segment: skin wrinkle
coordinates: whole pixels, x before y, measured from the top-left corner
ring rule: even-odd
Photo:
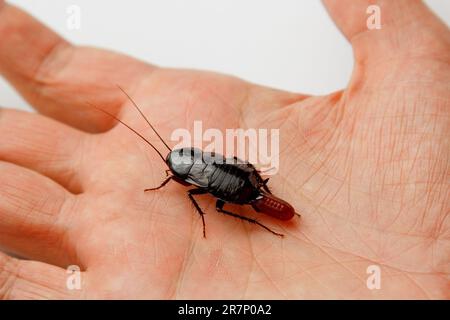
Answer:
[[[304,186],[316,175],[313,175],[316,174],[320,171],[321,168],[319,167],[315,167],[317,168],[314,168],[314,174],[313,174],[311,174],[307,177],[305,181],[302,181],[302,185]],[[303,165],[302,163],[298,162],[294,164],[294,166],[287,172],[294,172],[299,171],[296,169]],[[336,181],[342,181],[337,178],[333,176],[329,176],[327,172],[322,172],[321,174]],[[313,160],[315,164],[315,161],[320,157],[317,157]],[[323,165],[323,161],[322,163],[319,165]]]
[[[149,65],[149,70],[147,70],[146,77],[142,77],[134,82],[130,82],[126,83],[126,91],[132,98],[136,92],[143,85],[144,81],[149,83],[153,80],[160,70],[157,66]],[[130,110],[135,109],[131,107],[132,102],[122,93],[119,97],[117,104],[117,108],[110,108],[111,113],[117,117],[122,120],[122,116],[127,113],[124,111],[126,110],[125,106],[130,103]],[[122,126],[119,122],[113,119],[108,119],[111,121],[111,125],[104,130],[90,134],[97,136],[102,136],[116,127]],[[113,83],[114,87],[117,88],[118,85],[123,85],[118,83]],[[88,100],[84,102],[87,104]],[[154,142],[149,139],[149,141]]]
[[[246,89],[248,90],[245,90],[244,98],[242,100],[238,105],[238,125],[239,127],[248,129],[249,128],[249,124],[248,126],[245,115],[243,111],[244,110],[243,106],[244,104],[248,104],[249,98],[250,92],[249,94],[250,89]]]
[[[9,202],[13,202],[10,200],[19,200],[18,204],[12,203],[17,209],[14,211],[23,211],[18,209],[23,209],[23,207],[21,207],[21,202],[22,198],[18,197],[15,193],[11,192],[9,192],[7,188],[11,188],[12,189],[16,187],[12,186],[9,186],[5,184],[4,187],[5,187],[3,191],[2,189],[2,193],[6,195],[5,200]],[[31,209],[34,207],[32,206],[29,208]],[[27,211],[29,210],[24,210]],[[20,189],[19,190],[20,192]]]
[[[50,225],[49,230],[46,232],[49,234],[59,234],[59,240],[57,243],[58,245],[56,249],[59,252],[65,257],[61,259],[68,261],[72,261],[71,256],[76,256],[76,253],[74,253],[74,248],[67,241],[67,229],[64,224],[57,223],[63,218],[64,214],[62,214],[64,206],[67,202],[67,195],[64,195],[64,200],[59,204],[57,209],[53,212],[57,213],[53,215],[57,218],[54,223]],[[47,197],[44,203],[51,201],[51,197]],[[82,264],[79,261],[73,260],[78,265]],[[60,265],[61,267],[65,267],[64,265]],[[42,207],[45,205],[43,203]]]
[[[327,137],[323,137],[321,142],[318,140],[315,145],[310,145],[303,130],[300,134],[304,133],[302,138],[305,142],[308,148],[307,150],[312,153],[316,150],[316,146],[317,148],[320,142],[326,144],[330,143],[334,136],[334,132],[330,132]],[[297,157],[301,159],[301,156],[302,152],[296,149],[295,148],[295,140],[296,142],[295,136],[290,142],[287,147],[293,146],[294,146],[294,149],[289,151],[290,152],[296,152],[298,153]],[[316,162],[320,161],[321,153],[319,152],[318,151],[316,156],[311,163],[311,166],[314,166]],[[321,165],[325,163],[325,161],[321,161]],[[298,128],[301,128],[300,124]],[[286,151],[290,149],[286,148]]]
[[[357,259],[359,260],[350,260],[342,262],[337,260],[329,263],[323,263],[319,265],[316,265],[306,268],[307,271],[317,271],[317,269],[320,269],[324,267],[328,267],[337,265],[342,267],[346,269],[355,276],[355,278],[362,280],[365,285],[366,280],[360,277],[361,276],[348,267],[346,267],[344,263],[361,262],[361,260]],[[305,273],[305,270],[301,270],[297,272],[295,272],[283,278],[286,281],[291,279],[295,277],[296,276],[301,275]],[[293,262],[295,261],[291,260],[289,261]]]
[[[426,82],[427,86],[424,86],[424,80],[412,80],[396,79],[395,86],[395,91],[400,89],[407,90],[416,89],[418,83],[425,88],[421,88],[421,97],[425,100],[429,99],[447,101],[447,103],[450,99],[444,96],[430,96],[426,95],[426,90],[433,89],[438,89],[442,86],[443,88],[443,92],[447,91],[448,86],[441,85],[435,82]],[[388,79],[391,81],[384,81],[377,84],[368,84],[364,83],[364,94],[369,96],[375,95],[380,96],[380,93],[384,94],[388,93],[391,94],[396,92],[392,92],[394,84],[390,83],[395,80]],[[404,63],[404,61],[396,59],[395,61],[398,65]],[[389,77],[393,77],[396,75],[391,72]],[[443,68],[447,67],[448,63],[447,63],[441,67]],[[425,108],[424,111],[429,112],[428,108]],[[408,63],[413,63],[416,61],[411,61]],[[401,71],[396,72],[401,74]],[[390,110],[396,110],[394,108]],[[382,65],[379,66],[381,69]]]
[[[309,276],[310,278],[311,279],[317,283],[326,290],[324,291],[326,292],[331,292],[332,290],[332,288],[331,288],[324,283],[326,282],[321,281],[315,276],[310,272],[310,270],[300,267],[302,269],[302,273],[303,273]],[[340,299],[341,295],[339,294],[338,293],[337,299]]]
[[[410,246],[405,249],[402,249],[402,251],[398,253],[397,253],[391,257],[386,257],[381,261],[384,261],[387,265],[387,261],[392,260],[392,258],[398,258],[405,255],[406,254],[410,251],[414,249],[423,245],[422,243],[412,243]]]
[[[281,288],[277,285],[276,281],[272,279],[269,275],[264,269],[263,265],[261,264],[257,258],[254,259],[256,265],[257,265],[264,275],[268,281],[284,299],[288,299],[288,298]]]
[[[364,237],[361,236],[354,227],[350,224],[349,227],[354,233],[355,234],[358,236],[359,240],[365,247],[367,249],[372,253],[371,255],[376,258],[377,261],[382,261],[381,257],[380,256],[379,249],[378,251],[374,248],[372,248],[365,240],[364,242]],[[367,256],[370,256],[370,254],[367,254]],[[345,246],[342,247],[345,248]],[[378,244],[380,243],[379,241]],[[365,249],[364,251],[366,251]],[[348,246],[347,247],[348,249]]]
[[[58,73],[62,72],[65,66],[70,63],[74,51],[72,46],[68,43],[60,38],[56,38],[54,43],[48,50],[44,55],[44,57],[39,63],[36,67],[35,71],[31,73],[30,78],[35,84],[37,88],[40,92],[35,95],[45,95],[45,91],[39,89],[45,88],[45,86],[50,86],[58,84]],[[60,58],[64,58],[63,62]]]
[[[248,299],[247,294],[250,286],[250,282],[252,274],[255,272],[254,263],[254,259],[255,261],[256,257],[252,243],[249,233],[248,233],[246,238],[247,242],[247,246],[249,247],[250,254],[251,256],[249,270],[245,286],[243,292],[241,296],[241,299]]]
[[[314,162],[310,165],[315,169],[313,170],[312,170],[308,178],[302,182],[303,184],[304,185],[310,181],[313,177],[315,177],[322,168],[326,168],[326,164],[331,156],[333,155],[336,147],[335,147],[327,153],[322,161],[321,162],[319,158],[320,158],[320,154],[319,153],[315,159],[314,157]],[[297,162],[291,170],[291,172],[295,172],[296,171],[296,167],[303,165],[299,162]],[[318,166],[314,168],[313,165],[314,165],[316,161],[320,161],[319,166]],[[326,172],[321,172],[321,174],[324,174],[330,177],[332,176],[327,174],[329,170],[326,170]],[[333,177],[335,180],[340,181],[338,177]]]
[[[30,282],[31,285],[35,285],[35,290],[36,288],[38,292],[43,290],[41,289],[48,289],[48,291],[55,291],[60,294],[61,296],[65,296],[67,293],[67,291],[62,289],[63,288],[58,288],[55,290],[55,288],[51,287],[44,282],[35,282],[31,281],[26,277],[28,276],[29,278],[29,274],[24,274],[23,270],[25,269],[22,266],[17,272],[16,279],[16,283],[18,283],[22,281]],[[39,297],[39,295],[32,295],[31,298]],[[32,288],[33,287],[27,287],[28,290]],[[19,266],[22,263],[18,262]]]
[[[303,135],[303,139],[311,152],[315,150],[319,143],[322,143],[322,145],[327,145],[331,141],[335,134],[335,130],[329,130],[328,134],[329,138],[323,137],[317,140],[316,144],[314,145],[309,144],[307,137],[304,130],[301,129],[304,127],[301,123],[301,119],[302,113],[299,112],[296,118],[297,122],[295,127],[299,129]],[[326,117],[323,121],[324,122],[332,115],[337,114],[334,121],[332,121],[333,128],[338,128],[342,125],[342,121],[345,111],[343,99],[345,99],[345,95],[341,95],[341,99],[337,100],[339,101],[331,107],[332,112],[328,113]],[[339,93],[336,94],[339,95]],[[287,118],[290,119],[290,117]],[[323,97],[326,98],[328,97]]]
[[[3,261],[0,260],[0,279],[6,276],[6,280],[3,281],[3,283],[0,283],[0,299],[8,299],[11,293],[14,288],[17,281],[17,275],[20,271],[20,265],[16,259],[12,258],[8,258],[2,255],[0,257]],[[14,263],[14,266],[10,268],[10,264]]]
[[[280,247],[281,245],[281,251],[280,249],[281,255],[281,259],[280,259],[283,263],[282,265],[283,269],[282,273],[284,280],[286,277],[286,262],[284,262],[290,259],[286,257],[290,256],[288,255],[286,255],[285,249],[284,242],[281,242]]]
[[[326,171],[327,173],[331,171],[327,166],[327,162],[328,164],[332,158],[332,156],[338,153],[339,148],[343,147],[342,146],[343,141],[346,141],[342,128],[342,124],[341,127],[337,126],[335,130],[333,130],[331,134],[330,132],[330,138],[326,141],[326,145],[328,148],[331,144],[331,149],[326,151],[327,152],[321,162],[319,169],[323,167],[327,169]],[[336,181],[337,180],[341,182],[345,182],[345,180],[340,179],[336,177]],[[316,174],[319,171],[317,170],[318,171],[314,173]],[[317,154],[320,155],[320,153]]]
[[[319,211],[319,214],[322,218],[323,220],[323,217],[320,213]],[[341,245],[342,249],[344,247],[346,247],[342,245],[342,242]],[[413,236],[416,237],[424,237],[422,236]],[[329,229],[331,234],[332,234],[331,229]],[[352,223],[354,223],[353,221]],[[366,257],[365,259],[367,259]],[[337,238],[336,239],[337,241]]]
[[[407,232],[400,233],[396,231],[390,231],[390,227],[392,227],[393,226],[395,221],[394,221],[388,226],[387,227],[386,232],[390,232],[399,234],[400,235],[405,235],[413,237],[422,237],[424,238],[428,236],[421,234],[423,233],[418,233],[416,234],[411,232],[411,230],[417,225],[411,226],[411,229]],[[411,210],[410,209],[414,208],[417,203],[412,203],[410,206],[402,208],[400,208],[397,216],[395,219],[395,220],[401,215],[402,211],[406,212],[406,213]],[[423,199],[428,196],[425,193],[422,198],[418,200],[421,200]]]
[[[444,204],[449,203],[446,201],[442,201],[441,208],[441,209],[437,215],[437,219],[435,223],[435,227],[433,228],[432,229],[432,237],[436,239],[438,239],[440,234],[440,231],[443,225],[443,223],[446,217],[447,212],[448,214],[448,209],[446,212],[446,205]],[[444,191],[444,189],[441,185],[441,187],[439,190],[439,195],[443,189]],[[440,217],[441,216],[444,218],[440,219]]]
[[[226,104],[225,100],[220,97],[213,89],[209,87],[205,87],[205,86],[196,82],[195,81],[193,85],[195,90],[196,91],[192,90],[195,92],[199,91],[200,93],[202,92],[201,89],[208,93],[208,97],[210,95],[216,97],[222,104],[226,105]],[[208,112],[205,118],[204,122],[206,122],[208,123],[210,119],[213,119],[213,110],[209,108],[208,107]],[[200,88],[200,91],[199,89],[197,89],[195,88]]]
[[[423,213],[421,221],[422,226],[423,225],[426,215],[428,207],[429,207],[432,202],[433,190],[435,185],[433,183],[429,183],[426,185],[430,187],[430,189],[427,193],[428,196],[427,197],[426,204]],[[433,181],[432,174],[435,170],[437,165],[438,160],[433,161],[433,162],[431,170],[429,171],[428,180],[429,182]]]
[[[40,169],[36,170],[39,173],[43,174],[46,172],[53,172],[50,170],[46,170],[44,164],[47,164],[48,168],[50,168],[56,164],[60,163],[66,164],[68,159],[63,158],[61,159],[56,158],[62,155],[57,156],[54,152],[47,152],[39,148],[32,148],[34,153],[38,152],[39,156],[35,159],[45,158],[47,160],[44,162],[35,163],[35,165],[40,167]],[[77,177],[74,171],[70,168],[66,167],[64,174],[66,174],[68,178],[61,179],[61,175],[53,174],[51,176],[52,180],[64,187],[69,191],[73,193],[78,193],[78,188],[69,188],[71,184],[78,185],[78,182],[70,182],[71,180],[76,181]],[[19,137],[15,137],[17,140],[17,144],[23,144],[25,145],[30,142],[28,138],[17,136]],[[73,154],[77,154],[76,149]],[[73,174],[67,174],[67,172],[71,172]],[[71,157],[70,160],[74,160]],[[19,162],[17,165],[21,165]]]
[[[375,192],[377,185],[372,182],[368,187],[368,194],[372,196],[372,201],[369,201],[369,209],[371,213],[370,216],[375,218],[374,223],[377,229],[380,229],[380,224],[377,213],[379,210],[379,194]],[[375,181],[374,177],[376,176],[379,166],[381,159],[381,151],[382,137],[376,139],[375,133],[374,135],[375,130],[370,134],[368,140],[371,142],[367,146],[366,150],[367,154],[367,158],[370,159],[371,150],[370,146],[377,145],[377,150],[381,150],[375,154],[376,161],[375,159],[374,173],[371,177],[371,181]],[[375,128],[377,124],[380,128],[379,132],[380,134],[382,130],[382,126],[376,123]],[[378,101],[374,102],[378,104]]]
[[[425,222],[425,219],[427,215],[427,212],[430,211],[432,203],[433,203],[433,186],[430,186],[428,183],[427,186],[428,187],[430,188],[429,193],[427,193],[427,195],[423,212],[421,216],[420,217],[420,225],[423,226]],[[430,172],[430,174],[433,172],[434,168],[432,168]],[[429,180],[431,180],[431,178],[429,175]]]
[[[337,264],[340,265],[351,273],[352,273],[360,280],[365,283],[365,280],[363,279],[357,274],[349,268],[347,267],[341,262],[335,258],[334,258],[332,254],[328,253],[324,248],[325,246],[319,245],[314,243],[306,234],[302,232],[302,233],[308,241],[308,243],[312,244],[313,245],[327,256]],[[368,259],[359,256],[353,255],[355,256],[362,260],[366,260]],[[330,249],[335,250],[335,248],[331,247],[327,247]],[[346,253],[348,252],[341,250],[337,250]],[[317,267],[322,267],[323,265],[323,264],[319,266]],[[292,235],[297,238],[294,234],[290,234]],[[302,270],[305,271],[307,270]]]
[[[194,236],[195,228],[193,227],[195,223],[193,219],[191,219],[191,235],[189,238],[189,244],[187,247],[183,262],[180,267],[180,272],[179,270],[178,278],[174,281],[175,285],[175,288],[172,295],[168,295],[172,299],[177,299],[180,295],[181,289],[186,277],[186,272],[187,268],[195,262],[191,259],[195,258],[194,251],[196,242],[197,243],[198,239]],[[192,210],[196,210],[191,202],[192,206]]]
[[[170,297],[173,295],[175,295],[177,286],[177,282],[173,281],[175,282],[170,283],[165,291],[162,295],[164,297]],[[167,254],[165,257],[164,255],[165,262],[166,260],[166,265],[170,265],[171,262],[172,264],[172,261],[168,259]],[[173,288],[175,289],[172,289]]]
[[[319,245],[317,248],[332,260],[335,264],[339,265],[348,271],[352,274],[359,280],[364,284],[366,283],[366,279],[362,278],[359,274],[352,270],[348,267],[342,262],[341,262],[337,259],[331,254],[326,251],[323,247]],[[348,262],[347,260],[346,262]]]
[[[347,189],[349,194],[352,186],[351,181],[351,166],[353,162],[353,160],[349,160],[349,158],[352,159],[352,141],[348,147],[347,146],[346,153],[345,151],[346,155],[345,157],[346,161],[345,170],[343,174],[344,177],[336,190],[329,201],[326,202],[332,202],[337,196],[343,188],[346,183],[348,187]],[[328,193],[327,196],[321,201],[326,201],[324,200],[328,197]],[[351,207],[349,207],[349,214],[351,211]],[[349,200],[347,200],[349,204],[350,204]]]
[[[405,273],[405,270],[397,268],[391,265],[389,265],[384,262],[375,261],[363,256],[354,253],[350,253],[341,249],[328,245],[318,244],[311,241],[309,243],[317,247],[324,247],[339,252],[352,255],[353,256],[359,258],[364,261],[367,261],[368,265],[371,264],[379,265],[388,268],[399,271],[401,274]],[[424,272],[410,271],[409,269],[408,273],[420,275],[428,275],[431,273],[429,272]],[[300,241],[302,241],[302,239],[298,238],[294,233],[290,233],[291,236],[299,240]],[[443,274],[447,276],[448,276],[448,273],[441,273]],[[306,237],[306,236],[303,232],[302,234]]]
[[[435,239],[433,239],[431,245],[430,244],[431,258],[431,264],[434,268],[438,263],[436,261],[435,253],[435,249],[437,242],[437,240]]]
[[[344,171],[344,178],[342,179],[337,179],[335,180],[339,181],[339,185],[334,192],[331,190],[321,199],[318,201],[319,203],[330,202],[334,199],[341,190],[346,183],[350,184],[347,177],[348,173]],[[326,167],[326,163],[329,163],[332,155],[335,155],[335,151],[337,152],[338,147],[336,147],[330,151],[327,156],[323,162],[324,167]],[[347,153],[346,162],[347,162],[350,151],[351,145],[347,147],[346,155]],[[324,179],[321,186],[318,190],[321,190],[324,185],[326,182]],[[334,193],[330,200],[326,201],[328,197],[332,193]],[[338,143],[334,144],[338,146]],[[344,167],[348,169],[348,166]],[[337,139],[338,141],[341,139]],[[332,170],[328,170],[326,171],[330,171]]]
[[[153,185],[145,188],[153,188],[153,186],[159,186],[159,184],[165,179],[163,178],[156,177],[158,170],[159,169],[155,169],[159,166],[159,162],[158,162],[155,164],[151,161],[149,153],[144,152],[144,156],[147,160],[147,162],[150,166],[150,170],[148,170],[151,174],[151,179],[148,180],[153,181],[159,181],[155,184],[151,184]],[[163,191],[162,189],[161,191]],[[159,179],[156,179],[157,178]]]
[[[369,202],[376,203],[376,211],[372,213],[376,220],[377,227],[379,228],[380,224],[379,215],[380,217],[380,212],[379,208],[380,204],[380,197],[384,192],[384,186],[387,170],[382,173],[382,183],[380,184],[381,188],[375,199]],[[385,139],[386,137],[382,135],[383,127],[380,123],[379,142],[380,140],[379,149],[380,150],[378,160],[386,158],[382,152],[383,139]],[[382,168],[377,161],[377,163],[375,166],[375,171],[371,180],[372,181],[376,181],[379,173],[379,168]],[[389,130],[386,135],[389,140],[392,130],[392,121],[389,126],[388,125]],[[388,101],[388,105],[390,106],[393,104],[394,96],[393,94]],[[385,116],[388,108],[386,108],[383,113],[383,116]],[[389,159],[393,159],[390,156]]]
[[[79,292],[78,289],[69,293],[65,287],[60,285],[65,283],[66,277],[65,270],[58,268],[57,272],[63,273],[65,277],[57,276],[63,280],[57,287],[54,287],[46,281],[37,281],[29,276],[34,273],[42,272],[42,263],[31,261],[17,261],[17,263],[21,267],[16,271],[17,275],[16,283],[21,283],[17,285],[13,292],[19,296],[20,295],[24,295],[24,290],[34,289],[35,292],[30,292],[31,296],[25,298],[36,299],[48,299],[48,297],[62,299],[60,298],[69,299],[83,299],[84,297],[83,291]],[[81,276],[83,280],[83,287],[88,285],[86,274],[85,272],[81,272]],[[56,277],[56,270],[54,269],[51,274],[46,275],[49,277]],[[49,297],[48,293],[54,293]],[[45,296],[41,295],[46,292]]]
[[[297,158],[301,156],[301,151],[300,151],[294,146],[295,137],[294,137],[286,143],[283,143],[281,146],[280,152],[279,154],[280,160],[288,153],[292,155],[293,156],[297,157]],[[300,163],[298,162],[297,162],[294,167]],[[280,132],[282,132],[282,129],[284,128],[280,128]],[[288,170],[286,171],[288,172],[292,169]]]
[[[448,203],[448,201],[443,201],[442,204],[442,209],[441,211],[442,219],[440,219],[437,223],[435,235],[433,235],[437,240],[439,237],[444,231],[442,230],[446,219],[449,217],[448,212],[448,210],[446,213],[445,203]],[[448,238],[449,240],[450,238],[450,237]],[[445,239],[444,236],[443,238]],[[447,198],[446,200],[448,200]]]
[[[63,172],[64,176],[63,179],[59,178],[63,175],[56,175],[52,176],[52,179],[57,182],[64,187],[69,191],[75,194],[81,193],[82,191],[76,172],[75,166],[73,164],[69,167],[64,168],[65,171]],[[50,172],[47,170],[45,168],[47,165],[49,169],[54,166],[56,167],[59,163],[66,163],[67,159],[56,159],[57,155],[54,153],[48,153],[46,158],[48,159],[44,164],[42,172]],[[79,154],[76,146],[74,146],[73,154]],[[70,160],[76,160],[78,157],[74,159],[71,155]]]
[[[21,222],[21,223],[16,226],[17,229],[26,231],[30,232],[29,228],[30,228],[37,222],[30,218],[34,216],[34,210],[35,212],[38,207],[41,207],[38,202],[33,202],[35,203],[31,203],[24,211],[24,208],[19,203],[14,213],[21,211],[28,213],[27,214],[27,215],[22,217]],[[33,231],[32,234],[36,234],[36,232],[40,235],[44,233],[45,235],[46,231],[38,230],[40,231]],[[53,216],[53,214],[50,215],[40,210],[40,213],[43,213],[44,215]],[[21,198],[18,199],[22,200]]]
[[[75,195],[83,193],[83,189],[82,184],[77,173],[77,168],[83,168],[84,164],[82,161],[83,152],[83,148],[80,147],[85,140],[83,135],[79,137],[72,153],[77,155],[77,157],[71,157],[69,163],[72,165],[68,168],[65,168],[64,175],[63,179],[57,179],[57,177],[52,177],[54,181],[58,183],[70,192]],[[52,158],[57,157],[56,152]],[[55,161],[58,162],[58,160]]]
[[[354,152],[352,152],[354,149],[353,145],[354,145],[356,139],[350,141],[350,146],[349,146],[346,158],[347,160],[347,164],[346,171],[348,170],[348,173],[345,174],[348,175],[347,181],[348,179],[347,190],[347,204],[349,208],[349,212],[353,211],[352,210],[352,202],[350,198],[352,183],[352,168],[354,165]],[[351,161],[348,161],[349,157]]]
[[[341,240],[337,238],[337,236],[333,231],[331,227],[327,222],[323,215],[320,211],[319,208],[321,205],[321,204],[322,203],[318,202],[317,206],[314,207],[314,213],[318,214],[322,221],[324,226],[326,227],[329,234],[339,245],[341,248],[344,247],[345,247]]]
[[[410,276],[406,273],[403,275],[416,287],[421,291],[425,298],[430,300],[432,299],[430,294],[421,286],[419,285],[417,281],[416,281]]]
[[[265,127],[267,122],[273,118],[277,114],[282,113],[286,111],[286,109],[291,110],[292,114],[298,108],[297,104],[301,104],[309,98],[306,96],[300,96],[293,100],[287,105],[282,106],[283,109],[273,109],[265,110],[260,120],[256,124],[252,126],[248,125],[247,121],[247,117],[250,118],[250,121],[255,121],[254,116],[253,118],[254,113],[251,108],[253,104],[251,102],[252,88],[247,85],[246,87],[245,94],[243,94],[243,99],[236,105],[241,106],[239,110],[239,120],[240,118],[239,127],[246,129],[256,127]],[[283,123],[291,121],[290,117],[287,117]],[[257,103],[254,104],[257,105]]]
[[[87,271],[87,267],[86,263],[82,259],[80,255],[80,249],[77,242],[72,240],[74,237],[76,240],[76,235],[74,235],[73,229],[71,229],[64,227],[63,234],[63,239],[62,243],[65,243],[66,248],[71,248],[72,256],[69,255],[69,262],[70,262],[79,266],[81,272]],[[68,225],[74,226],[75,215],[76,209],[80,209],[81,205],[80,196],[77,195],[70,200],[69,201],[65,200],[60,210],[60,215],[57,216],[56,224],[63,225],[63,220]],[[77,225],[75,228],[79,227]]]
[[[175,281],[176,287],[173,296],[170,298],[177,299],[184,296],[180,293],[183,288],[184,281],[186,283],[187,273],[186,275],[188,269],[192,268],[192,267],[196,261],[197,257],[196,256],[196,251],[195,249],[198,242],[198,238],[194,236],[193,232],[189,244],[190,244],[187,249],[185,257],[183,260],[177,280]],[[191,229],[194,230],[194,228]]]
[[[396,231],[388,231],[381,229],[373,229],[376,231],[381,232],[388,234],[394,234],[412,237],[424,238],[426,236],[419,234],[401,233],[400,233]],[[336,217],[341,219],[345,219],[346,222],[351,222],[351,223],[361,227],[365,227],[368,228],[369,226],[362,225],[358,223],[355,221],[349,221],[348,219],[340,217],[336,214]],[[323,206],[322,209],[322,210],[326,210]],[[317,211],[320,211],[318,208]],[[329,211],[329,213],[333,213],[331,212]]]
[[[399,271],[402,275],[405,274],[403,270],[399,269],[396,268],[391,266],[385,265],[385,264],[381,262],[369,261],[370,262],[373,264],[375,263],[380,265],[388,267],[395,270]],[[415,272],[411,272],[411,271],[409,272],[413,274],[417,274],[421,275],[423,274],[426,275],[430,273]],[[357,257],[358,257],[363,260],[367,260],[368,259],[357,255],[353,255]],[[320,248],[322,247],[322,246],[314,244],[314,243],[310,241],[310,243],[311,243]],[[335,250],[337,248],[329,247],[330,249]],[[344,251],[337,249],[339,251],[346,252]]]

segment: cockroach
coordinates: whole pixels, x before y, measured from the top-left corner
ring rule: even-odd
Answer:
[[[168,182],[172,180],[186,186],[195,187],[187,191],[187,195],[202,219],[203,229],[203,237],[206,237],[205,214],[193,196],[197,195],[210,194],[216,198],[216,211],[257,225],[277,236],[283,237],[284,235],[276,232],[258,221],[224,209],[226,202],[241,205],[251,205],[256,212],[260,212],[281,220],[291,220],[295,215],[300,216],[289,203],[273,195],[268,186],[268,179],[263,179],[255,166],[236,157],[230,159],[214,152],[204,152],[198,148],[188,147],[172,150],[160,135],[132,98],[125,90],[118,86],[164,145],[169,151],[166,157],[146,138],[129,125],[114,115],[90,103],[88,104],[114,119],[129,129],[155,150],[167,166],[166,179],[157,187],[145,189],[144,192],[156,191],[164,187]]]

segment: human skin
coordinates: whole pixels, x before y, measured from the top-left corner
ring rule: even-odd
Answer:
[[[10,254],[0,253],[0,299],[155,298],[262,298],[285,299],[336,298],[419,298],[446,299],[450,292],[450,200],[450,31],[418,0],[378,1],[382,14],[382,29],[368,31],[366,24],[368,0],[332,0],[323,2],[335,22],[352,44],[355,62],[348,88],[323,96],[311,96],[265,88],[233,77],[207,72],[161,68],[122,55],[99,49],[73,46],[16,7],[0,2],[0,72],[38,112],[30,113],[5,108],[0,110],[0,248]],[[249,209],[230,205],[229,209],[257,219],[286,237],[279,238],[256,226],[215,212],[214,199],[209,195],[196,196],[205,212],[207,239],[202,238],[202,223],[186,195],[187,187],[171,182],[159,191],[144,193],[145,188],[157,186],[165,177],[165,167],[155,152],[125,128],[85,104],[89,101],[119,116],[148,137],[163,151],[163,147],[115,84],[123,85],[164,137],[169,137],[174,128],[191,128],[194,120],[203,120],[203,128],[280,128],[280,170],[270,181],[272,191],[293,205],[303,216],[285,223],[256,213]],[[70,264],[81,267],[81,290],[67,290],[67,268]],[[381,288],[372,290],[367,287],[367,267],[377,265],[381,272]]]

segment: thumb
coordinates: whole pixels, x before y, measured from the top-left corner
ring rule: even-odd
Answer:
[[[323,0],[324,5],[337,25],[352,45],[357,62],[370,62],[370,60],[389,59],[409,54],[421,54],[429,52],[434,52],[438,49],[448,50],[450,43],[447,26],[443,23],[419,0]]]

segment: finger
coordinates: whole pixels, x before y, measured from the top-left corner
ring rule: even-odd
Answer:
[[[83,165],[82,161],[84,157],[89,135],[85,133],[72,128],[44,116],[32,113],[5,109],[0,109],[0,160],[12,163],[29,168],[46,176],[57,182],[73,193],[79,193],[83,191]]]
[[[82,295],[82,286],[78,286],[78,283],[82,284],[82,273],[74,274],[74,276],[80,275],[79,283],[77,278],[73,280],[75,285],[67,286],[69,274],[65,270],[58,267],[39,262],[20,260],[9,256],[0,252],[0,299],[6,299],[19,300],[30,299],[34,300],[39,299],[79,299]]]
[[[102,130],[111,125],[111,121],[86,105],[86,101],[107,107],[111,110],[117,110],[126,99],[117,88],[117,83],[131,88],[145,75],[152,71],[154,67],[125,56],[102,50],[78,47],[73,46],[36,20],[16,7],[6,4],[0,10],[0,71],[7,79],[38,111],[81,129],[93,132]]]
[[[343,33],[352,44],[357,61],[366,61],[370,59],[388,59],[394,56],[400,56],[405,54],[422,53],[426,50],[432,52],[439,48],[447,48],[450,43],[447,28],[420,0],[379,0],[375,1],[369,0],[323,0],[329,13]],[[381,28],[375,28],[378,16]]]
[[[27,258],[62,266],[79,263],[75,249],[70,241],[68,226],[70,220],[71,227],[75,227],[75,221],[71,215],[76,203],[76,197],[51,180],[33,171],[8,163],[0,161],[0,174],[2,181],[0,192],[0,249]]]

